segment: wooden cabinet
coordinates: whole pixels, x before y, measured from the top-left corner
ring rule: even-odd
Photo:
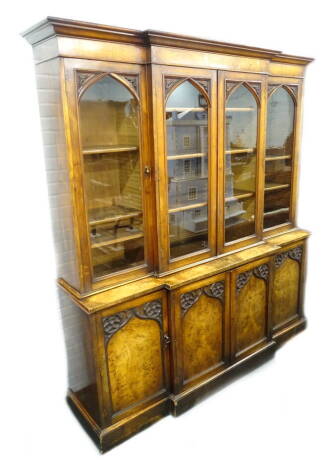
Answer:
[[[170,412],[177,415],[195,403],[198,398],[237,371],[274,350],[278,344],[306,326],[303,309],[306,240],[309,234],[296,226],[297,183],[304,70],[312,59],[284,54],[271,50],[229,44],[149,30],[144,32],[54,18],[48,18],[23,34],[33,47],[55,244],[58,258],[58,278],[69,365],[69,404],[103,452]]]

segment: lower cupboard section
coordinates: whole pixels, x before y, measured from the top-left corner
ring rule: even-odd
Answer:
[[[270,256],[240,266],[235,269],[175,288],[165,288],[85,317],[79,340],[80,347],[86,345],[83,361],[77,362],[75,353],[74,367],[78,364],[87,364],[92,376],[89,381],[72,378],[68,400],[74,412],[85,426],[102,451],[107,450],[171,412],[178,415],[188,409],[202,396],[236,372],[273,353],[278,343],[305,326],[302,307],[303,299],[305,260],[305,242],[298,242],[283,247]],[[85,314],[75,306],[72,311],[77,319]],[[79,391],[79,383],[85,387]]]

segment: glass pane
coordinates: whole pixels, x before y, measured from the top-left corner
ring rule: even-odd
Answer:
[[[175,258],[202,250],[208,247],[208,117],[207,102],[201,93],[189,82],[184,82],[172,93],[167,102],[166,111],[167,146],[168,190],[170,253],[170,258]]]
[[[268,104],[267,127],[266,158],[265,190],[264,209],[264,228],[268,228],[277,225],[288,222],[289,218],[290,199],[291,169],[293,146],[294,112],[294,104],[293,100],[289,94],[284,88],[280,87],[270,96]]]
[[[255,234],[256,187],[256,166],[257,144],[257,103],[252,93],[242,84],[230,96],[227,101],[226,107],[225,168],[225,243],[230,242]]]
[[[95,277],[101,277],[117,271],[144,264],[143,216],[139,154],[139,137],[138,102],[128,89],[110,76],[106,76],[87,89],[80,100],[80,127],[84,165],[85,186],[86,190],[93,270]]]

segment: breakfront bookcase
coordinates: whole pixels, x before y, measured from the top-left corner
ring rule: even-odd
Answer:
[[[189,408],[203,395],[237,371],[270,356],[282,342],[305,327],[303,304],[307,232],[296,227],[297,188],[303,80],[306,65],[313,59],[282,54],[278,51],[230,44],[149,30],[144,32],[55,18],[48,18],[23,34],[33,47],[55,244],[58,258],[58,286],[67,349],[69,382],[68,401],[72,409],[102,451],[107,450],[170,412],[177,415]]]

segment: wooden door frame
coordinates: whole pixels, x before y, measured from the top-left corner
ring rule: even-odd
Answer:
[[[227,253],[261,241],[262,237],[263,227],[264,181],[264,158],[266,131],[266,100],[267,96],[266,87],[266,83],[267,79],[265,75],[240,72],[234,72],[218,71],[218,117],[219,131],[218,154],[219,163],[218,186],[218,211],[219,215],[218,230],[218,253]],[[224,217],[225,197],[225,108],[227,99],[226,92],[226,81],[244,82],[249,83],[261,83],[260,97],[254,91],[253,96],[257,100],[258,108],[257,131],[257,154],[256,187],[255,214],[256,218],[255,223],[255,234],[251,236],[225,244],[225,221]]]
[[[158,248],[158,270],[161,275],[186,266],[194,264],[203,260],[213,258],[216,254],[216,200],[215,196],[216,188],[216,150],[217,118],[216,71],[204,69],[158,65],[152,64],[151,68],[152,80],[152,95],[154,142],[157,213]],[[211,85],[209,91],[210,101],[208,120],[208,133],[209,139],[208,154],[208,230],[209,248],[195,254],[186,255],[170,262],[169,255],[168,190],[167,179],[166,140],[166,129],[164,116],[166,99],[165,88],[165,77],[181,79],[210,80]]]
[[[153,167],[150,149],[148,103],[145,66],[141,65],[81,59],[65,59],[63,61],[63,73],[62,82],[64,101],[64,123],[67,130],[66,137],[67,141],[72,200],[74,229],[78,255],[78,262],[80,278],[80,292],[83,293],[109,286],[121,284],[137,278],[143,277],[151,274],[154,266],[154,249],[155,239],[152,226],[155,215],[155,205],[152,197],[153,191],[153,183],[152,172],[144,177],[144,169]],[[110,274],[99,280],[94,280],[92,273],[91,248],[88,227],[85,184],[84,177],[79,124],[77,71],[95,73],[103,73],[123,75],[135,75],[139,77],[139,119],[140,173],[143,207],[145,262],[142,266],[135,268],[129,268],[121,272]]]

